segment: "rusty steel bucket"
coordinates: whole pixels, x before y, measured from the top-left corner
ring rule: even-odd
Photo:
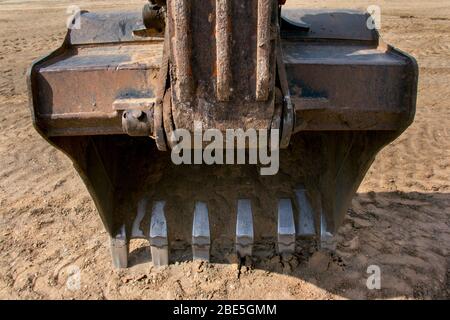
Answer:
[[[191,259],[222,261],[225,252],[234,252],[241,258],[251,255],[268,246],[280,254],[299,250],[298,244],[310,238],[316,239],[321,248],[334,249],[333,237],[344,218],[353,197],[377,153],[401,134],[413,122],[417,91],[418,66],[412,57],[382,42],[377,31],[367,28],[368,14],[349,10],[284,9],[274,0],[227,1],[171,0],[145,7],[143,19],[141,12],[97,13],[82,12],[79,29],[70,29],[61,47],[33,64],[28,73],[31,112],[35,128],[47,141],[70,157],[94,201],[110,238],[114,267],[126,267],[130,239],[149,239],[153,265],[165,265],[174,260]],[[180,128],[195,135],[195,123],[200,123],[204,131],[212,129],[224,134],[229,130],[269,130],[271,139],[279,146],[279,168],[274,175],[260,175],[261,163],[213,164],[174,164],[171,156],[176,145],[176,133]],[[249,145],[245,143],[245,152],[250,153]]]

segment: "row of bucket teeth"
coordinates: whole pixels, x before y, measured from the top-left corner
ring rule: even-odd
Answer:
[[[277,249],[279,254],[295,252],[296,236],[312,236],[316,235],[315,215],[303,188],[295,190],[296,199],[299,209],[298,224],[295,226],[294,211],[291,199],[279,199],[278,206]],[[167,221],[164,213],[165,201],[158,201],[153,203],[152,212],[150,220],[150,229],[149,236],[146,236],[140,227],[146,213],[148,200],[144,198],[138,204],[137,214],[132,226],[131,239],[148,239],[150,243],[152,262],[155,267],[169,265],[169,247]],[[211,242],[208,208],[206,203],[196,201],[192,227],[192,246],[193,260],[209,261]],[[239,199],[237,205],[236,235],[235,244],[236,255],[240,258],[252,255],[254,240],[253,217],[251,199]],[[125,224],[123,225],[116,236],[111,238],[111,251],[114,268],[126,268],[128,264],[128,241]],[[328,231],[325,217],[321,212],[320,217],[320,228],[319,233],[321,247],[334,251],[334,245],[333,235]]]

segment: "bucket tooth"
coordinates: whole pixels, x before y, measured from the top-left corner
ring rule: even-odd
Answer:
[[[202,202],[197,202],[195,206],[195,210],[194,214],[192,234],[192,240],[193,260],[198,260],[209,261],[210,257],[210,232],[208,210],[206,203]]]
[[[329,230],[326,217],[322,210],[321,211],[320,232],[320,249],[324,250],[335,251],[336,249],[336,241],[334,235]]]
[[[164,212],[165,201],[159,201],[154,203],[152,211],[150,226],[150,242],[152,259],[153,265],[157,267],[164,266],[169,264],[168,245],[168,237],[167,224]]]
[[[237,255],[241,258],[252,255],[253,244],[254,240],[253,221],[251,202],[249,199],[239,199],[238,202],[237,214],[236,233],[236,251]]]
[[[145,239],[146,237],[143,230],[141,228],[141,223],[145,216],[147,208],[147,203],[148,201],[145,197],[138,202],[137,215],[133,223],[132,228],[132,234],[131,238],[136,238],[140,239],[144,238]]]
[[[299,187],[299,188],[295,190],[296,198],[299,210],[298,220],[297,231],[298,236],[312,236],[316,235],[315,226],[314,216],[314,212],[311,206],[311,204],[307,196],[306,191],[303,187]]]
[[[124,224],[115,236],[110,238],[110,245],[111,251],[112,261],[114,268],[127,268],[128,264],[128,242],[126,234],[126,229]]]
[[[278,253],[291,253],[295,252],[295,244],[296,236],[294,216],[293,211],[292,204],[290,199],[280,199],[278,205]]]

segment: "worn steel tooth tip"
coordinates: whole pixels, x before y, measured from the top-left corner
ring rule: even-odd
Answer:
[[[132,228],[132,234],[131,238],[146,238],[145,234],[141,228],[141,223],[145,216],[147,207],[147,202],[148,202],[146,198],[143,198],[138,202],[137,215],[133,223]]]
[[[236,233],[236,251],[238,256],[242,258],[242,257],[251,256],[252,252],[254,239],[253,222],[251,203],[250,199],[239,199],[238,202],[237,214]]]
[[[289,199],[280,199],[278,205],[278,253],[291,253],[295,252],[295,239],[296,241],[295,224],[293,210],[291,200]]]
[[[152,211],[150,226],[150,237],[149,235],[150,242],[152,259],[153,265],[157,267],[164,266],[169,264],[169,256],[167,224],[164,212],[165,202],[163,201],[159,201],[154,203]]]
[[[210,242],[211,244],[208,210],[206,203],[202,202],[197,202],[195,206],[192,234],[192,240],[193,260],[198,260],[209,261],[210,257]]]
[[[114,268],[127,268],[128,264],[128,240],[126,234],[126,229],[124,224],[115,236],[110,238],[110,245],[111,251],[112,261]]]
[[[337,250],[336,249],[336,241],[334,236],[329,230],[327,223],[326,217],[323,211],[321,213],[321,222],[320,226],[321,230],[320,231],[320,248],[323,249],[333,251]]]
[[[316,233],[315,229],[314,212],[312,208],[305,189],[300,186],[296,191],[295,189],[296,198],[299,210],[297,230],[297,234],[300,236],[314,236]]]

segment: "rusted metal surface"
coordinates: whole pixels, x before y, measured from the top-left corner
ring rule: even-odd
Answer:
[[[177,94],[177,100],[181,103],[188,103],[192,96],[193,79],[192,60],[192,49],[191,32],[188,31],[192,29],[190,24],[191,4],[191,0],[173,0],[169,2],[169,17],[172,17],[173,21],[173,38],[171,38],[170,43],[172,49],[174,70],[176,81],[173,81],[174,88],[173,92]]]
[[[155,3],[149,3],[144,6],[142,19],[147,31],[148,30],[152,30],[156,32],[164,34],[166,14],[165,6]]]
[[[98,133],[102,134],[106,131],[110,134],[122,133],[120,114],[117,110],[117,103],[132,99],[151,99],[155,97],[156,76],[159,69],[161,45],[155,44],[148,47],[130,44],[119,47],[106,45],[99,47],[74,47],[68,50],[61,56],[56,57],[39,66],[36,83],[37,97],[39,104],[38,114],[49,135],[77,135]]]
[[[144,110],[131,109],[123,112],[122,117],[122,125],[123,131],[127,134],[131,136],[141,136],[148,137],[153,134],[153,110],[143,111]]]
[[[272,51],[272,38],[276,35],[272,35],[272,16],[273,0],[258,0],[257,34],[257,53],[256,82],[257,80],[256,89],[256,101],[265,101],[269,98],[270,86],[270,80],[273,76],[270,69],[270,59]]]
[[[126,109],[153,109],[152,99],[154,99],[157,82],[156,75],[160,66],[163,37],[134,37],[133,30],[143,27],[139,13],[106,13],[101,15],[83,12],[81,16],[81,29],[74,29],[69,31],[63,47],[50,56],[34,64],[29,76],[32,106],[36,124],[47,136],[74,136],[124,133],[121,121],[122,111]]]
[[[416,73],[415,66],[408,57],[392,49],[387,50],[371,45],[339,44],[332,45],[320,43],[285,41],[283,45],[284,58],[292,100],[295,106],[296,115],[298,119],[295,132],[303,130],[396,130],[409,121],[408,116],[411,109],[410,98]]]
[[[33,80],[36,119],[48,135],[120,134],[124,132],[121,123],[121,113],[126,109],[154,109],[154,134],[162,150],[166,147],[166,134],[177,128],[190,128],[193,120],[203,121],[205,128],[270,128],[276,114],[272,100],[257,102],[258,74],[274,78],[274,69],[258,68],[259,57],[266,65],[268,39],[267,22],[269,2],[255,0],[237,8],[234,2],[218,0],[208,6],[193,2],[175,0],[168,3],[175,9],[172,37],[167,29],[167,55],[163,55],[163,38],[142,38],[133,36],[133,28],[140,28],[139,13],[128,13],[100,15],[89,13],[81,14],[83,29],[69,32],[67,45],[51,58],[35,66]],[[293,23],[309,21],[309,32],[299,31],[292,38],[292,32],[285,38],[279,38],[277,72],[283,97],[283,122],[282,147],[289,144],[291,128],[295,120],[295,132],[303,130],[393,130],[411,121],[415,93],[416,67],[410,57],[392,48],[380,45],[377,33],[367,31],[364,22],[367,15],[349,11],[339,11],[335,14],[328,11],[302,10],[283,10],[281,16]],[[168,83],[172,87],[170,105],[162,106]],[[153,99],[155,105],[135,106],[139,99],[147,101]],[[231,18],[246,14],[251,17],[246,21]],[[295,101],[295,119],[290,101]],[[257,28],[257,35],[245,31]],[[336,42],[323,42],[332,37]],[[188,27],[194,32],[182,32]]]
[[[230,30],[232,30],[231,2],[227,0],[216,0],[216,28],[215,32],[216,40],[216,59],[217,79],[216,83],[217,87],[217,99],[220,101],[227,101],[230,99],[231,91],[231,84],[232,78],[231,67],[232,45],[232,37]]]
[[[156,99],[152,97],[153,98],[128,98],[124,97],[126,98],[119,98],[114,101],[112,106],[114,110],[120,111],[127,110],[148,110],[153,109]]]
[[[281,93],[282,104],[282,125],[280,125],[282,132],[281,130],[280,148],[287,148],[290,142],[293,131],[294,130],[295,120],[294,106],[292,102],[284,60],[283,55],[283,50],[281,44],[281,39],[279,35],[278,35],[276,59],[277,67],[277,72],[279,84],[279,89]]]
[[[342,40],[355,41],[378,41],[378,36],[376,30],[367,29],[367,22],[370,15],[361,11],[349,10],[323,9],[318,10],[314,9],[305,9],[283,8],[281,12],[281,34],[283,38],[306,39]]]
[[[72,45],[101,44],[101,43],[134,42],[138,40],[133,36],[133,31],[144,28],[141,14],[138,12],[107,12],[103,13],[83,12],[80,16],[80,29],[75,28],[69,31],[70,43]],[[149,39],[142,39],[145,41]]]
[[[225,132],[226,129],[240,128],[269,129],[274,113],[275,57],[275,39],[270,32],[277,30],[276,0],[260,0],[240,1],[236,0],[203,2],[199,1],[169,0],[167,4],[171,51],[170,68],[172,95],[172,115],[175,127],[192,130],[194,121],[201,121],[205,129],[212,128]]]
[[[154,134],[155,142],[157,146],[159,151],[166,151],[168,146],[167,147],[167,143],[166,134],[164,128],[164,108],[168,108],[167,103],[164,102],[167,90],[169,90],[168,86],[169,76],[169,59],[170,53],[169,34],[169,30],[166,25],[165,30],[164,43],[161,62],[157,80],[156,101],[154,108]]]

